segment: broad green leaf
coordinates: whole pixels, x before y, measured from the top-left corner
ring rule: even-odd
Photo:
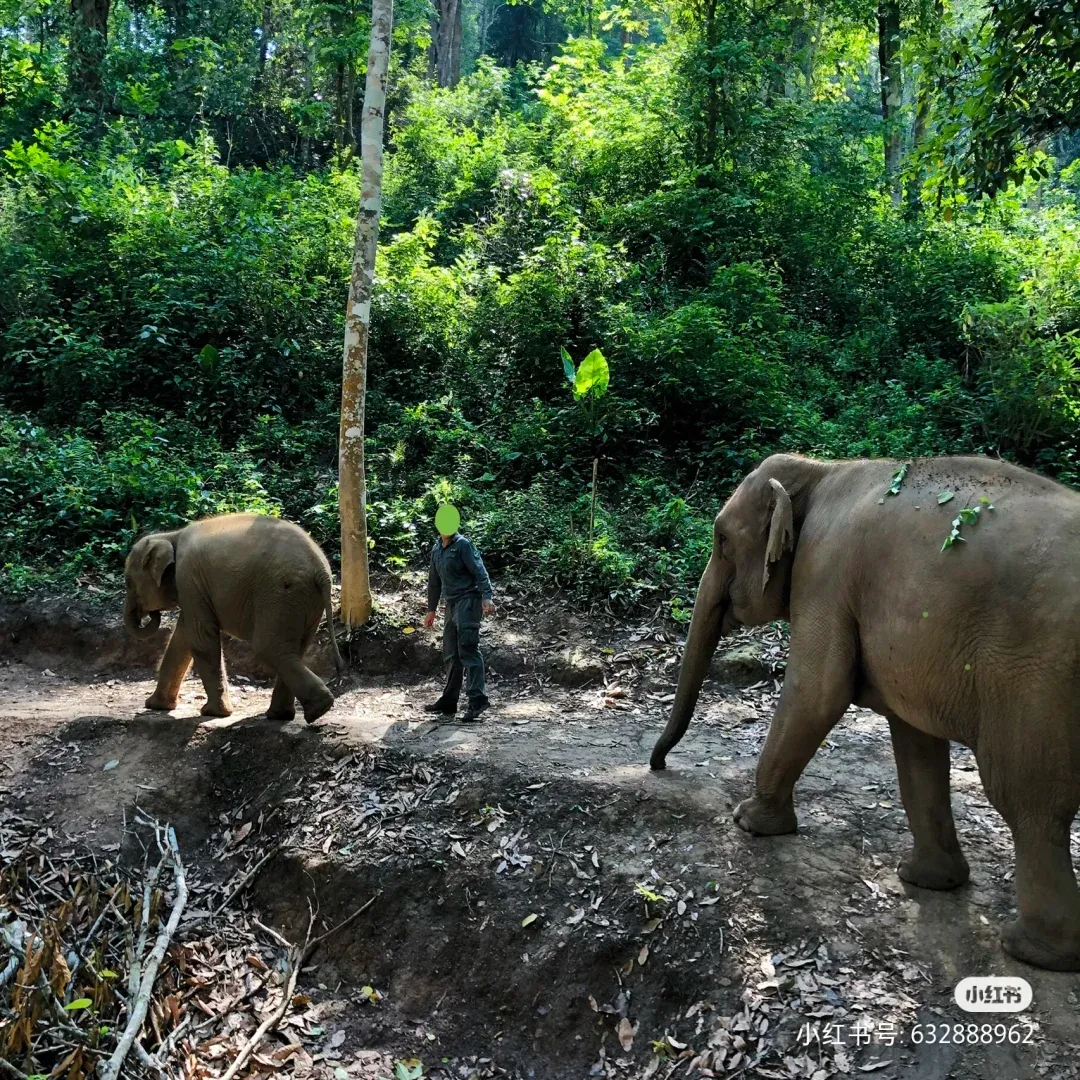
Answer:
[[[99,974],[102,978],[109,979],[114,979],[118,978],[118,974],[116,972],[109,969],[104,969],[99,972]]]
[[[72,1002],[65,1006],[65,1011],[76,1011],[85,1009],[91,1007],[93,1003],[91,998],[81,998],[72,1001]]]
[[[207,344],[202,349],[198,355],[198,359],[201,367],[208,372],[212,372],[216,366],[219,358],[219,354],[217,349],[213,345]]]
[[[904,463],[896,472],[893,476],[891,485],[887,494],[894,496],[898,495],[903,482],[906,477],[910,467],[910,463]]]
[[[609,383],[609,370],[607,362],[599,349],[594,349],[582,362],[577,371],[574,383],[574,393],[576,398],[581,398],[591,393],[597,398],[601,397],[606,393]]]
[[[939,505],[943,505],[954,499],[954,493],[950,491],[947,491],[940,493],[937,500]]]
[[[575,369],[571,358],[565,347],[560,349],[564,373],[571,386],[575,386]]]

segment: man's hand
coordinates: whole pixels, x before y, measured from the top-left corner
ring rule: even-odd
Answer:
[[[485,600],[483,603],[483,614],[486,616],[492,616],[496,613],[496,608],[492,600]]]
[[[429,611],[425,616],[423,625],[427,628],[431,628],[435,622],[437,611]]]

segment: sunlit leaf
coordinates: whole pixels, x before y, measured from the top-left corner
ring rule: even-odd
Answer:
[[[565,347],[560,349],[563,366],[564,374],[571,386],[575,386],[575,378],[576,378],[574,366],[571,358]]]
[[[607,391],[609,384],[609,370],[608,363],[599,349],[594,349],[582,362],[577,371],[574,382],[574,393],[576,398],[581,398],[591,393],[596,398],[602,397]]]

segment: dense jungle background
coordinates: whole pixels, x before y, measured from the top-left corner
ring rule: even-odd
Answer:
[[[1080,4],[1063,0],[668,0],[607,4],[585,0],[403,0],[395,11],[383,217],[368,394],[369,525],[375,569],[415,567],[428,543],[436,498],[456,501],[491,570],[560,585],[584,603],[657,606],[686,619],[719,502],[762,454],[781,449],[827,456],[995,453],[1080,484],[1080,73]],[[134,533],[212,513],[253,507],[297,520],[337,557],[336,458],[343,317],[359,187],[358,143],[370,10],[350,0],[0,0],[0,590],[12,594],[74,583],[110,591]],[[560,349],[578,362],[597,347],[610,362],[610,391],[587,409],[572,398]],[[596,533],[587,535],[592,459],[599,457]]]

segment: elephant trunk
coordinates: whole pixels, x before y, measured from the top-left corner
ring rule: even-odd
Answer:
[[[720,560],[715,551],[700,581],[681,665],[676,694],[669,721],[654,747],[650,760],[652,770],[663,770],[666,765],[666,755],[680,740],[687,729],[711,660],[721,635],[726,599],[726,576],[722,571]]]
[[[125,602],[124,617],[125,625],[129,632],[139,637],[148,637],[157,631],[160,625],[161,617],[161,611],[142,612],[136,600],[130,597]],[[144,614],[148,616],[148,620],[144,625],[142,621]]]

